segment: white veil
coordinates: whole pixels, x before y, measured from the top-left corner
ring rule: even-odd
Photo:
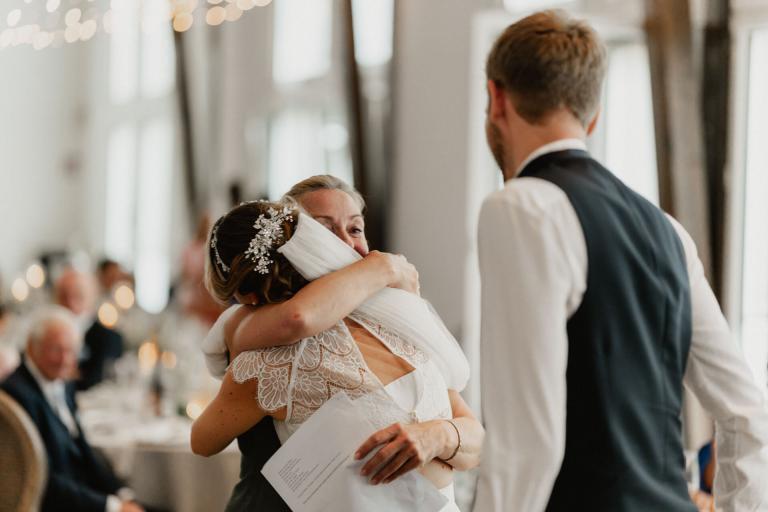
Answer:
[[[419,296],[399,289],[385,288],[375,294],[354,310],[372,318],[428,354],[441,371],[449,388],[459,391],[463,390],[469,378],[469,367],[468,362],[458,343],[445,326],[430,304]],[[361,256],[313,218],[300,213],[297,227],[292,237],[276,251],[285,256],[301,275],[310,281],[360,260]]]

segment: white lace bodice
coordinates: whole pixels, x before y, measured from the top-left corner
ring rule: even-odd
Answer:
[[[337,392],[344,391],[369,411],[369,416],[377,428],[383,428],[393,423],[413,423],[438,418],[450,418],[452,414],[445,381],[439,370],[426,354],[365,315],[354,313],[348,317],[361,325],[380,341],[395,355],[403,359],[415,368],[417,388],[415,406],[410,410],[394,401],[379,380],[368,367],[357,345],[343,321],[315,336],[307,338],[294,345],[244,352],[238,355],[230,366],[234,380],[239,383],[258,378],[256,401],[265,412],[274,412],[286,406],[286,420],[275,422],[282,441],[298,429],[301,424]]]

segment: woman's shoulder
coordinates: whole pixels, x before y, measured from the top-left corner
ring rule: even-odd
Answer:
[[[250,385],[256,383],[256,399],[261,409],[268,413],[272,413],[286,407],[290,400],[290,384],[293,373],[292,369],[300,352],[301,342],[293,345],[252,350],[242,352],[233,359],[227,370],[235,384]]]
[[[275,370],[282,368],[293,363],[300,353],[300,347],[302,343],[299,342],[292,345],[273,347],[244,351],[235,356],[228,368],[236,382],[242,382],[253,379],[263,378],[267,372],[271,378],[275,378],[273,374]],[[289,378],[290,372],[285,372],[285,378]]]

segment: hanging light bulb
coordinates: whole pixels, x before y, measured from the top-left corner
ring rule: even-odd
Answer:
[[[243,15],[243,10],[238,7],[235,3],[230,3],[225,9],[225,20],[231,22],[236,21]]]
[[[12,284],[11,293],[15,300],[19,302],[24,302],[29,296],[29,288],[25,280],[21,278],[17,278]]]
[[[115,290],[114,295],[114,299],[118,306],[122,309],[130,309],[134,305],[135,301],[135,295],[133,291],[129,285],[125,284],[119,284]]]
[[[206,21],[209,25],[216,26],[220,25],[224,21],[226,16],[226,12],[224,8],[220,6],[216,6],[209,9],[206,14]]]
[[[186,11],[175,16],[173,20],[173,27],[175,31],[180,32],[184,32],[188,30],[192,26],[194,19],[192,15]]]
[[[110,328],[114,327],[117,323],[119,319],[119,314],[117,309],[112,303],[106,302],[99,307],[97,315],[100,323],[106,327]]]
[[[45,273],[43,268],[39,264],[35,263],[28,267],[26,274],[26,282],[33,288],[38,288],[42,287],[45,281]]]

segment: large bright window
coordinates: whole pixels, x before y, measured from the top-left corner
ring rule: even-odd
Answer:
[[[353,0],[353,14],[356,58],[359,65],[366,67],[373,67],[385,64],[391,59],[393,48],[394,0]]]
[[[307,109],[287,109],[278,114],[271,123],[269,153],[269,197],[274,200],[279,198],[296,183],[301,180],[316,174],[332,174],[351,184],[353,180],[352,171],[348,154],[348,137],[346,128],[340,122],[326,121],[321,113]]]
[[[147,312],[158,313],[166,307],[171,277],[171,218],[173,190],[175,134],[173,116],[174,52],[171,29],[163,15],[167,6],[165,0],[146,0],[142,2],[114,2],[113,31],[110,41],[108,76],[109,88],[106,122],[106,176],[104,248],[106,255],[133,269],[135,274],[137,301]]]
[[[268,170],[267,191],[270,199],[278,199],[298,181],[317,174],[331,174],[353,184],[345,92],[343,53],[333,29],[341,15],[338,2],[327,0],[282,0],[274,4],[273,79],[275,85],[271,100],[275,107],[268,117]],[[365,0],[365,5],[355,4],[356,14],[363,16],[363,26],[357,27],[371,31],[359,40],[361,51],[371,64],[389,58],[391,52],[391,40],[381,40],[380,27],[371,26],[371,19],[381,15],[393,0]],[[387,21],[379,18],[379,24]]]
[[[768,106],[768,28],[752,31],[749,43],[748,94],[745,171],[743,262],[741,309],[741,329],[742,347],[755,375],[761,384],[766,385],[766,365],[768,361],[768,230],[765,223],[768,218],[768,202],[764,199],[768,191]]]
[[[274,31],[273,78],[277,84],[288,84],[321,77],[329,71],[331,66],[331,37],[333,5],[330,0],[281,0],[274,3]]]
[[[604,164],[625,183],[654,204],[658,204],[658,184],[654,132],[650,74],[647,49],[644,43],[637,42],[610,46],[609,61],[602,117],[605,128],[604,139]]]

